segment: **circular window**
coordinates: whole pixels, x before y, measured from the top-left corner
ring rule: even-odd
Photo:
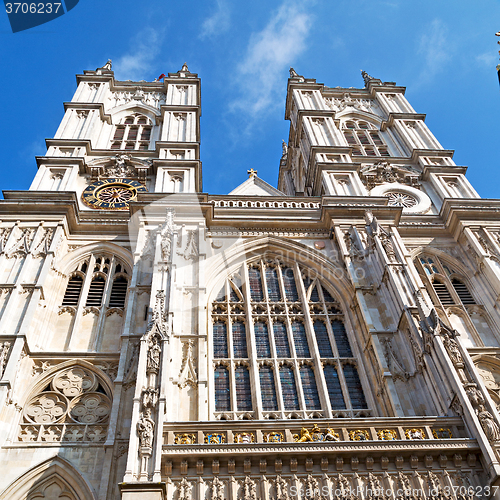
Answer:
[[[431,209],[431,200],[427,195],[418,189],[395,182],[377,186],[371,190],[370,195],[375,196],[388,197],[388,206],[401,207],[404,214],[425,214]]]
[[[385,197],[389,198],[388,205],[406,208],[411,208],[418,204],[418,200],[413,196],[409,194],[402,192],[395,191],[391,191],[384,194]]]

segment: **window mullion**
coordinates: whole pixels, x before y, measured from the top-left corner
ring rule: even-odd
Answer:
[[[261,393],[256,351],[255,337],[252,312],[250,285],[248,270],[247,265],[243,265],[243,273],[242,294],[244,299],[245,311],[245,321],[247,332],[247,347],[250,367],[249,368],[250,385],[252,389],[252,406],[258,419],[262,419],[262,408]],[[250,348],[248,351],[248,340],[250,340]],[[262,274],[261,275],[261,281],[263,281]]]
[[[70,330],[68,337],[67,337],[64,350],[68,350],[70,346],[71,341],[74,337],[74,333],[77,331],[82,318],[84,306],[86,302],[89,289],[92,281],[93,271],[95,264],[95,255],[90,255],[88,266],[85,275],[84,282],[82,288],[78,305],[76,310],[75,317],[72,328]]]
[[[97,350],[101,347],[103,334],[103,329],[111,293],[116,264],[115,256],[113,255],[109,266],[103,293],[103,299],[95,332],[90,341],[90,347],[95,345],[94,350]],[[105,265],[106,255],[102,255],[103,263],[103,268]]]
[[[283,395],[279,373],[279,369],[283,362],[282,360],[278,361],[277,359],[273,359],[273,374],[275,382],[277,400],[278,404],[278,409],[280,413],[280,417],[284,419],[284,413],[285,409],[284,406]]]
[[[323,371],[319,369],[322,365],[318,346],[316,340],[309,308],[309,303],[305,299],[305,290],[302,285],[301,290],[302,298],[307,305],[304,309],[305,324],[306,334],[309,338],[310,342],[310,346],[312,346],[312,357],[314,361],[314,367],[313,371],[315,375],[316,382],[319,393],[319,398],[321,402],[322,409],[327,409],[327,417],[331,418],[331,411],[328,413],[329,403],[328,393],[324,376]],[[322,294],[321,285],[317,279],[313,284],[318,290],[318,294],[324,310],[325,312],[325,307]]]

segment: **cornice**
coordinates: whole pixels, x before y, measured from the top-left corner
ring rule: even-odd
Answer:
[[[112,124],[111,115],[105,113],[104,108],[104,103],[96,103],[74,102],[64,102],[63,104],[65,112],[69,109],[84,110],[92,110],[94,109],[99,110],[101,120],[105,121],[109,124]]]

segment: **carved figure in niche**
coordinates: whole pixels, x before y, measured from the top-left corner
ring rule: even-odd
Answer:
[[[456,364],[463,363],[462,357],[456,341],[452,338],[446,337],[444,337],[443,341],[450,357],[453,363]]]
[[[137,429],[139,437],[140,443],[141,448],[151,448],[153,439],[154,427],[154,422],[151,418],[151,411],[147,407],[141,415],[139,420],[137,424]]]
[[[248,476],[247,475],[243,483],[243,500],[257,500],[256,491],[256,486],[254,481]]]
[[[191,500],[192,498],[191,494],[192,486],[190,482],[185,478],[183,478],[180,482],[178,488],[178,500]]]
[[[155,389],[150,387],[146,389],[143,389],[142,394],[142,404],[143,408],[149,408],[151,409],[155,407],[157,403],[158,399],[158,389]]]
[[[481,405],[479,408],[478,418],[489,441],[491,442],[495,442],[500,440],[500,428],[494,420],[493,416],[487,411],[485,407]]]
[[[213,480],[212,482],[211,495],[211,500],[224,500],[224,483],[216,476]]]
[[[10,347],[10,342],[5,342],[2,344],[0,344],[0,377],[3,376],[4,371],[6,364],[9,351]]]
[[[155,335],[149,339],[148,345],[147,360],[147,372],[152,372],[157,373],[159,369],[160,365],[160,358],[161,348],[158,337]]]
[[[466,389],[466,393],[474,408],[476,408],[484,404],[485,400],[483,394],[479,391],[475,385],[476,384],[470,384]]]
[[[281,476],[281,475],[276,476],[275,484],[276,496],[276,500],[289,500],[288,489],[287,483],[286,482]]]

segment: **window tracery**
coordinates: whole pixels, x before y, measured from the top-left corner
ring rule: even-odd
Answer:
[[[151,120],[147,117],[138,113],[135,113],[124,118],[120,124],[116,126],[110,149],[117,150],[123,149],[126,150],[148,150],[151,138],[152,126]]]
[[[24,407],[20,431],[18,439],[24,442],[101,442],[105,440],[111,407],[111,400],[105,384],[96,373],[79,365],[57,371],[50,381],[32,397],[28,401]]]
[[[225,418],[306,418],[340,416],[363,416],[369,414],[358,371],[358,367],[344,323],[344,319],[339,303],[317,278],[308,276],[297,264],[287,265],[281,262],[260,260],[243,265],[241,269],[227,279],[212,305],[212,350],[214,369],[214,384],[215,418]]]
[[[476,302],[464,279],[452,265],[434,255],[422,254],[414,261],[421,277],[426,285],[434,305],[448,317],[452,327],[456,329],[462,336],[462,341],[466,347],[484,346],[499,346],[496,333],[488,320],[484,307]]]
[[[124,264],[114,256],[103,254],[101,255],[92,255],[80,262],[70,276],[62,302],[61,308],[65,310],[71,309],[75,312],[79,305],[87,307],[100,307],[104,305],[113,308],[124,309],[128,285],[128,275]]]
[[[371,124],[365,121],[359,120],[348,120],[342,124],[342,131],[348,144],[353,147],[352,155],[376,156],[389,157],[390,155],[387,146],[381,137],[380,132]]]

